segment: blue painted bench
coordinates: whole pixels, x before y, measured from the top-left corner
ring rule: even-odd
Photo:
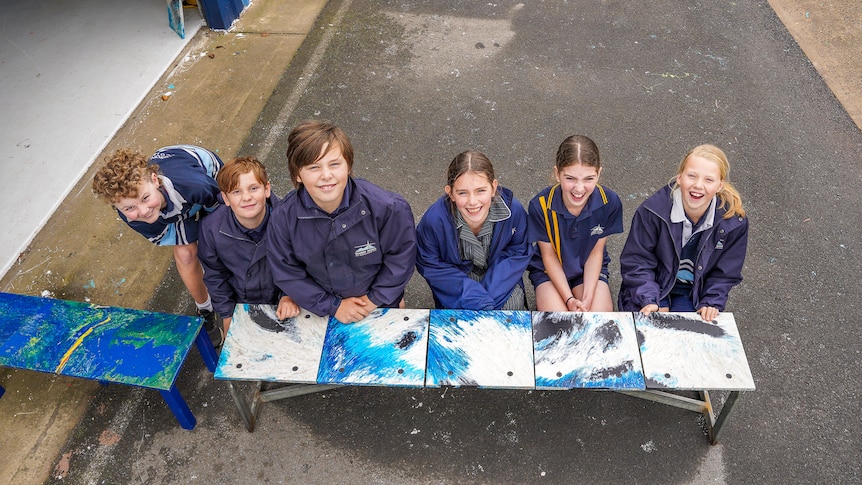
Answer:
[[[0,293],[0,366],[55,374],[99,381],[103,383],[116,383],[158,390],[184,429],[193,429],[197,421],[174,384],[175,380],[194,342],[209,370],[214,372],[217,355],[206,333],[200,331],[202,324],[201,318],[89,304],[85,303],[5,293]],[[0,397],[5,391],[0,386]]]
[[[443,310],[378,309],[362,321],[349,325],[305,312],[295,318],[279,321],[271,305],[238,305],[214,377],[226,380],[248,432],[254,429],[259,406],[264,402],[350,385],[412,387],[470,386],[484,388],[553,390],[584,389],[611,390],[701,413],[705,418],[711,443],[715,443],[741,391],[756,389],[732,313],[722,313],[716,322],[704,322],[695,313],[567,313]],[[731,391],[719,414],[715,415],[708,391]],[[255,381],[256,391],[250,404],[235,387],[237,381]],[[697,390],[700,400],[668,392],[672,390]],[[289,383],[284,387],[262,391],[262,382]]]

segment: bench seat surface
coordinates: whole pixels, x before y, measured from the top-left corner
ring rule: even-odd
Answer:
[[[328,317],[319,317],[304,310],[298,317],[284,320],[277,320],[274,306],[241,304],[236,306],[215,374],[215,378],[235,380],[259,380],[273,382],[316,383],[328,321]]]
[[[4,293],[0,293],[0,366],[23,369],[164,390],[170,390],[194,340],[201,326],[201,318],[114,307],[107,307],[78,302]]]
[[[431,323],[426,381],[426,387],[455,386],[471,386],[485,388],[530,389],[535,388],[531,324],[531,313],[526,311],[501,311],[489,312],[462,310],[433,310],[431,314]]]
[[[547,390],[581,388],[643,390],[645,385],[632,313],[606,313],[534,312],[532,321],[535,352],[536,388]]]
[[[648,389],[715,390],[754,390],[755,386],[734,317],[732,313],[721,312],[716,322],[705,322],[695,313],[653,313],[649,315],[634,314],[636,328],[639,336],[640,352]]]
[[[215,374],[216,378],[294,383],[419,387],[463,386],[515,389],[562,389],[584,388],[621,390],[676,389],[754,390],[754,385],[732,313],[722,313],[716,323],[703,322],[697,314],[655,314],[648,316],[623,312],[591,313],[565,313],[446,310],[378,309],[361,322],[345,325],[334,319],[305,313],[296,318],[278,321],[271,305],[238,305]]]

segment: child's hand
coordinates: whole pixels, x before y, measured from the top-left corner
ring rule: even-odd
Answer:
[[[300,312],[299,306],[288,296],[284,296],[279,300],[277,308],[276,315],[279,320],[283,320],[294,317],[298,316]]]
[[[375,307],[365,296],[361,297],[355,297],[343,298],[334,316],[337,320],[343,323],[353,323],[365,318]]]
[[[579,312],[586,311],[583,308],[583,302],[574,297],[572,297],[566,300],[566,306],[568,311],[573,312]]]
[[[715,321],[719,313],[718,309],[714,307],[710,307],[702,307],[697,310],[703,320],[710,322]]]
[[[230,325],[232,320],[231,316],[226,318],[223,318],[223,323],[224,335],[226,336]]]
[[[580,301],[580,307],[579,311],[585,312],[589,312],[591,308],[592,302],[592,296],[586,297],[586,296],[581,300]]]
[[[656,304],[648,304],[641,309],[640,312],[641,313],[645,315],[649,315],[649,314],[654,312],[659,311],[659,306]]]

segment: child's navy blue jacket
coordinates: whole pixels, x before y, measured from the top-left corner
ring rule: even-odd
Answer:
[[[657,304],[669,294],[675,283],[682,243],[682,223],[670,223],[670,216],[673,203],[671,186],[667,185],[645,201],[635,212],[627,241],[620,256],[622,281],[618,299],[619,311],[638,311],[648,304]],[[743,216],[734,216],[724,220],[725,208],[716,207],[713,226],[702,233],[697,249],[695,265],[692,300],[695,309],[710,305],[723,312],[731,288],[742,281],[742,269],[747,248],[748,230],[748,219]]]
[[[275,283],[301,307],[320,316],[335,314],[343,298],[366,295],[378,307],[395,307],[400,303],[406,285],[413,273],[416,255],[416,235],[412,211],[404,198],[364,180],[350,177],[351,188],[348,207],[333,218],[312,203],[303,187],[291,192],[273,212],[268,231],[267,246]]]
[[[236,303],[250,303],[277,304],[282,293],[275,284],[267,257],[266,241],[268,230],[264,229],[262,238],[258,243],[250,239],[228,206],[221,205],[213,212],[201,221],[198,243],[198,256],[204,269],[204,281],[210,295],[213,307],[222,318],[232,317]],[[278,207],[279,199],[273,194],[267,202],[270,207]]]
[[[472,267],[472,262],[461,259],[459,249],[459,236],[447,196],[442,196],[428,208],[417,227],[418,247],[417,268],[429,284],[437,308],[483,310],[502,309],[517,284],[523,288],[523,276],[532,255],[532,248],[527,239],[527,212],[509,189],[499,187],[498,192],[511,211],[510,218],[495,223],[488,259],[488,269],[482,282],[473,281],[468,275]]]

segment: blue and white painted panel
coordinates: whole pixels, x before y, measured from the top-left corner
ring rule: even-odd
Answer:
[[[474,386],[490,388],[534,388],[535,384],[530,311],[500,311],[432,310],[429,334],[428,363],[426,378],[426,387],[457,386]]]
[[[222,379],[254,380],[301,383],[316,383],[317,375],[329,317],[319,317],[304,310],[297,317],[281,320],[275,316],[275,305],[237,304],[214,377]]]
[[[424,383],[428,335],[429,310],[415,309],[377,309],[361,321],[345,325],[334,318],[330,318],[317,379],[318,384],[367,385],[402,387],[422,387]]]
[[[612,389],[644,389],[645,385],[632,313],[533,312],[533,334],[535,358],[536,388],[543,389],[597,388]]]
[[[645,316],[638,313],[634,315],[647,389],[721,390],[753,390],[755,386],[734,318],[732,313],[722,312],[715,322],[706,322],[696,313],[656,313]]]

